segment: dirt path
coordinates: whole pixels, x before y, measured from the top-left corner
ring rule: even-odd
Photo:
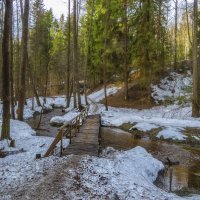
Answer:
[[[79,160],[82,158],[79,156],[71,156],[63,158],[65,162],[61,163],[58,162],[53,168],[49,169],[44,169],[43,173],[37,177],[37,176],[32,180],[24,184],[22,188],[22,185],[16,188],[13,188],[13,192],[12,190],[8,190],[8,195],[11,194],[10,198],[8,199],[17,200],[38,200],[57,199],[61,200],[74,199],[73,195],[75,190],[76,191],[77,191],[78,185],[78,179],[76,171],[78,170],[79,166]]]

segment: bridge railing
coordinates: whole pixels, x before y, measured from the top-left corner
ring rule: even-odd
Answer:
[[[47,157],[53,154],[54,150],[55,149],[57,144],[60,142],[60,154],[62,157],[63,149],[63,137],[69,138],[70,140],[70,145],[72,141],[72,137],[76,136],[76,135],[79,131],[81,126],[88,115],[89,109],[89,105],[88,105],[81,110],[80,114],[79,114],[71,120],[65,123],[64,124],[64,125],[60,127],[58,132],[55,138],[45,154],[44,157]]]

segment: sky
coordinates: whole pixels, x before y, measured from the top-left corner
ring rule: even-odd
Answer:
[[[53,10],[54,16],[58,19],[60,18],[61,14],[64,14],[66,16],[68,11],[67,8],[67,2],[69,1],[65,0],[44,0],[45,7],[48,9],[52,8]]]
[[[45,7],[48,9],[52,8],[54,15],[57,19],[59,19],[62,13],[63,14],[66,16],[67,16],[68,8],[67,10],[68,0],[44,0]],[[188,0],[189,3],[193,2],[193,0]],[[184,0],[181,0],[180,3],[183,1]]]

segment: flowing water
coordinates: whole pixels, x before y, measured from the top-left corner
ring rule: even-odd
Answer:
[[[200,149],[196,148],[191,148],[186,145],[181,145],[173,144],[157,141],[152,141],[147,138],[139,139],[135,139],[133,135],[120,129],[114,128],[102,127],[101,130],[102,141],[101,143],[102,147],[110,146],[115,148],[119,150],[126,150],[134,147],[139,146],[143,147],[156,158],[160,160],[164,163],[167,163],[167,157],[175,164],[167,170],[161,173],[155,183],[159,187],[167,191],[170,191],[170,171],[172,174],[171,186],[171,190],[181,195],[186,195],[192,193],[200,193]]]

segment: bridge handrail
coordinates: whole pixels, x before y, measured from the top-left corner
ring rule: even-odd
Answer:
[[[80,114],[79,114],[75,117],[69,121],[65,123],[64,124],[64,125],[60,127],[58,132],[55,138],[51,144],[47,151],[44,155],[44,157],[47,157],[51,155],[56,147],[56,145],[60,142],[61,142],[60,149],[60,155],[62,155],[63,149],[63,137],[65,136],[70,138],[70,143],[71,145],[71,140],[73,136],[72,135],[72,130],[76,129],[75,130],[75,137],[77,132],[79,132],[80,128],[80,127],[88,115],[89,109],[89,105],[86,105],[83,110],[81,110]]]

